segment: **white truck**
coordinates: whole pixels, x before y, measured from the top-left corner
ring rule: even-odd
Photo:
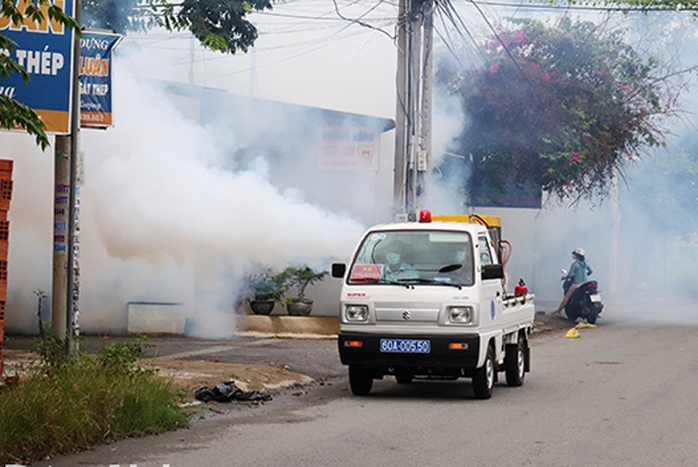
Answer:
[[[341,361],[347,366],[351,391],[358,396],[368,395],[375,380],[388,375],[394,376],[399,384],[409,384],[415,379],[445,379],[472,378],[472,387],[475,398],[490,399],[499,372],[505,372],[507,385],[521,386],[530,367],[529,335],[532,331],[535,314],[533,295],[521,290],[519,295],[508,295],[505,290],[499,225],[490,226],[481,216],[441,216],[447,223],[427,213],[420,215],[420,222],[395,223],[375,226],[366,232],[353,254],[350,264],[333,263],[332,276],[343,279],[338,344]],[[467,222],[476,218],[480,223]]]

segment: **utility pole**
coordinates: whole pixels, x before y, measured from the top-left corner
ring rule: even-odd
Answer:
[[[420,202],[426,194],[431,170],[431,126],[432,104],[433,36],[433,0],[399,0],[398,33],[396,140],[396,147],[394,177],[394,211],[396,220],[414,220],[420,208]]]
[[[70,176],[71,140],[70,135],[56,135],[55,140],[54,183],[54,227],[53,260],[51,320],[52,334],[63,341],[66,337],[66,325],[67,319],[66,308],[67,304],[68,254],[67,238],[68,232]]]
[[[52,297],[52,331],[59,339],[65,339],[66,347],[66,356],[71,359],[74,347],[74,335],[77,329],[79,288],[79,282],[77,276],[78,265],[77,258],[79,253],[77,215],[78,192],[77,181],[80,120],[80,47],[79,38],[75,36],[73,47],[73,72],[70,131],[70,135],[57,135],[55,139],[55,181],[54,204],[54,239]],[[74,18],[80,25],[79,0],[75,4]]]

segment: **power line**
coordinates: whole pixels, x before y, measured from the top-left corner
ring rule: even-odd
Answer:
[[[332,0],[334,5],[336,13],[340,18],[370,29],[373,29],[386,35],[393,40],[396,38],[385,31],[360,20],[383,3],[383,0],[381,0],[365,13],[357,19],[348,18],[342,15],[340,11],[336,0]]]
[[[450,0],[446,0],[442,5],[440,2],[440,12],[449,20],[456,32],[461,38],[465,46],[469,48],[485,62],[485,55],[486,55],[474,37],[458,12],[455,8]]]
[[[527,3],[529,4],[517,3],[513,3],[490,1],[479,1],[480,5],[507,7],[521,9],[567,10],[591,11],[612,12],[669,12],[673,13],[690,12],[698,12],[698,6],[692,7],[686,7],[682,6],[678,8],[652,7],[604,7],[576,5],[565,5],[543,4]]]

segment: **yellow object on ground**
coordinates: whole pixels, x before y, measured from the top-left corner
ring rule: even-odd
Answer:
[[[580,335],[576,328],[573,328],[569,330],[564,337],[567,338],[576,338],[580,337]]]
[[[587,329],[594,329],[598,327],[596,326],[598,325],[581,322],[574,326],[578,329],[586,328]]]

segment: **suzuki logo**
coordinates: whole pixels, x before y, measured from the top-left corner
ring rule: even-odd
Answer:
[[[411,319],[411,314],[409,310],[405,310],[404,312],[403,310],[402,316],[403,320],[408,321]]]

